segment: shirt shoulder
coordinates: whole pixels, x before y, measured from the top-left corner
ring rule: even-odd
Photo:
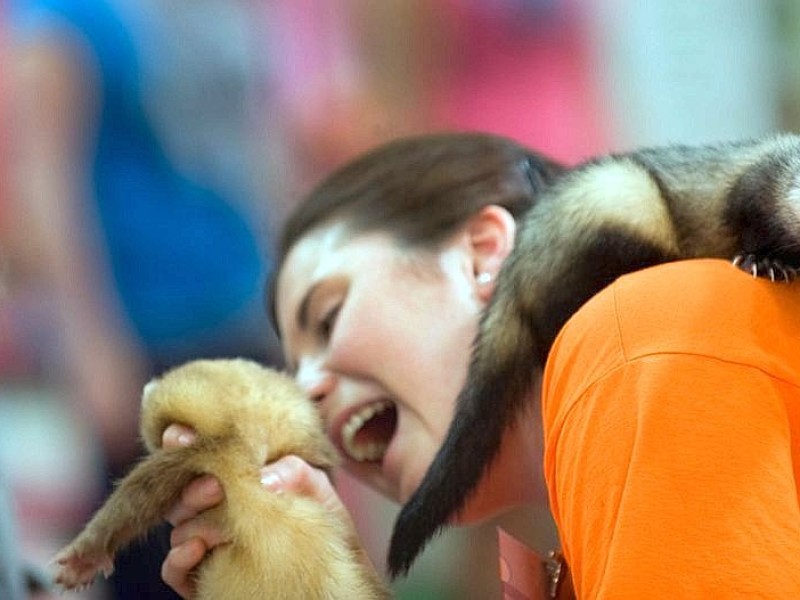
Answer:
[[[546,422],[550,422],[586,389],[621,366],[646,357],[671,354],[704,357],[755,367],[778,379],[794,385],[800,384],[800,283],[788,284],[756,279],[722,260],[703,259],[664,264],[623,276],[587,302],[563,327],[551,350],[545,370],[545,389],[549,390],[544,408]]]

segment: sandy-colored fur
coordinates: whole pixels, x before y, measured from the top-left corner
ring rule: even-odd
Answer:
[[[634,231],[676,255],[679,250],[671,215],[661,198],[661,193],[650,174],[642,167],[629,160],[620,160],[603,164],[596,167],[576,172],[574,180],[564,188],[563,195],[559,200],[560,210],[551,216],[562,222],[585,223],[589,227],[600,223]]]
[[[292,453],[319,467],[330,468],[336,461],[335,451],[325,436],[318,413],[296,384],[288,377],[245,360],[196,360],[173,370],[146,386],[142,405],[141,432],[150,455],[132,470],[76,539],[57,555],[56,583],[69,590],[90,584],[98,571],[111,572],[115,552],[159,522],[187,483],[201,473],[212,473],[222,482],[226,500],[201,515],[219,527],[230,542],[216,548],[202,563],[197,574],[198,600],[293,599],[379,599],[391,597],[385,585],[366,563],[350,529],[314,500],[289,493],[275,494],[262,489],[258,471],[263,464]],[[190,448],[160,449],[163,430],[171,423],[187,424],[197,430],[197,441]]]

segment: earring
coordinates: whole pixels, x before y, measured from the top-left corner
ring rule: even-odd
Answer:
[[[476,283],[481,286],[489,284],[493,278],[492,274],[488,272],[480,272],[476,277]]]

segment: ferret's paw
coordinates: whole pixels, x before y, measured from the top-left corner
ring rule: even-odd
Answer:
[[[102,572],[106,578],[113,572],[113,558],[107,554],[89,553],[82,553],[72,546],[68,546],[52,560],[57,566],[54,576],[54,583],[67,590],[76,590],[88,587],[93,581],[98,572]]]
[[[767,278],[774,282],[779,281],[791,282],[798,277],[798,269],[787,265],[778,259],[766,258],[760,258],[754,254],[738,254],[733,261],[733,265],[755,277]]]

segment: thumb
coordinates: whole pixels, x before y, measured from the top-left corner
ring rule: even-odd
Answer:
[[[261,482],[265,489],[277,493],[289,492],[308,497],[315,500],[331,511],[337,513],[349,520],[349,515],[328,476],[323,470],[313,467],[300,458],[294,455],[288,455],[262,468],[261,473]]]

